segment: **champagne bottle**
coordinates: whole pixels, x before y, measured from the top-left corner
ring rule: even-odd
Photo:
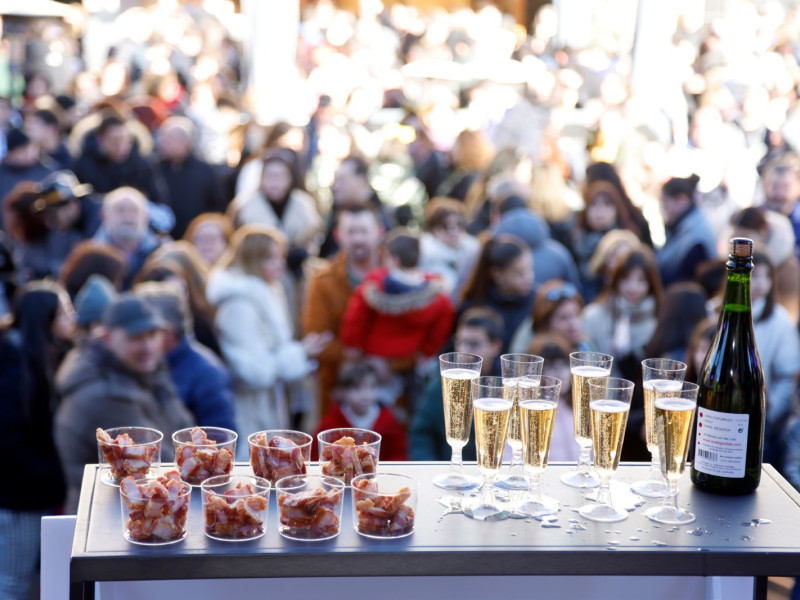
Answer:
[[[700,489],[714,493],[730,495],[752,492],[759,485],[761,473],[766,401],[764,378],[756,346],[751,313],[750,282],[753,265],[753,241],[746,238],[733,238],[730,242],[730,253],[727,265],[727,280],[718,325],[698,380],[699,387],[695,425],[694,456],[691,472],[692,482]]]

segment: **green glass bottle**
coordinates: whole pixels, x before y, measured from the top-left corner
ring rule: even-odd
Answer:
[[[700,373],[693,449],[694,455],[691,471],[692,482],[700,489],[714,493],[729,495],[749,493],[756,489],[760,481],[762,460],[766,397],[763,373],[756,345],[752,319],[750,295],[750,282],[753,265],[753,241],[746,238],[735,238],[730,241],[730,253],[727,265],[727,279],[720,316],[715,334]]]

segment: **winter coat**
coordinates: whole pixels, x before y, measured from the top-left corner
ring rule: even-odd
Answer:
[[[508,352],[515,335],[522,326],[530,330],[530,318],[532,314],[536,292],[535,288],[523,296],[506,296],[500,293],[493,284],[489,288],[486,299],[482,303],[477,303],[470,300],[465,300],[459,310],[459,317],[470,308],[477,307],[487,307],[496,311],[502,318],[504,327],[502,341],[501,353]]]
[[[499,224],[495,230],[495,235],[505,233],[515,235],[527,244],[533,253],[534,261],[534,281],[537,286],[553,279],[559,279],[571,282],[576,286],[580,285],[579,274],[575,262],[566,247],[551,238],[547,223],[540,216],[525,208],[516,208],[503,214]]]
[[[166,195],[163,202],[170,207],[175,217],[175,223],[170,233],[175,240],[181,238],[192,219],[204,212],[224,212],[228,201],[224,196],[221,184],[212,166],[190,154],[184,161],[176,162],[163,159],[158,162],[157,168],[158,174],[163,182]]]
[[[53,425],[49,414],[38,411],[29,420],[24,413],[22,391],[21,336],[13,329],[0,336],[0,436],[0,449],[5,448],[4,454],[9,458],[4,467],[5,484],[0,486],[0,509],[28,511],[50,509],[57,507],[63,502],[65,493],[64,477],[53,439]],[[45,398],[43,402],[48,406],[51,399]]]
[[[774,305],[772,313],[765,319],[759,319],[763,311],[764,300],[753,302],[753,323],[756,343],[764,376],[767,400],[765,446],[771,436],[779,435],[791,413],[794,378],[800,371],[800,335],[795,325],[784,308],[778,304]]]
[[[693,280],[696,268],[703,260],[712,259],[717,256],[715,236],[703,213],[697,208],[692,208],[673,226],[668,228],[665,245],[657,252],[657,261],[663,284],[665,287],[675,282]]]
[[[215,426],[235,430],[233,387],[232,379],[226,367],[214,353],[194,339],[185,338],[167,354],[167,361],[173,382],[182,401],[191,412],[198,426]]]
[[[342,321],[354,286],[348,271],[346,254],[340,251],[331,262],[312,275],[308,280],[306,299],[303,304],[302,327],[304,334],[315,332],[320,333],[329,331],[335,336],[318,356],[319,368],[320,414],[324,414],[330,404],[330,392],[337,383],[339,366],[343,359],[343,350],[339,335]]]
[[[420,255],[419,266],[422,270],[439,275],[442,279],[445,291],[453,297],[460,274],[470,265],[474,264],[480,251],[480,243],[476,238],[463,232],[459,239],[459,244],[457,248],[453,248],[440,240],[430,233],[424,233],[420,241]]]
[[[153,428],[164,434],[161,449],[161,461],[170,462],[174,457],[171,435],[174,431],[194,425],[194,420],[179,398],[165,363],[151,374],[136,373],[125,368],[101,339],[93,339],[68,353],[56,375],[56,385],[62,399],[55,416],[55,438],[68,486],[67,511],[75,512],[85,464],[98,462],[96,429],[129,426],[141,426]]]
[[[356,289],[350,299],[341,325],[341,339],[344,346],[361,349],[365,354],[377,356],[409,365],[416,357],[434,357],[446,342],[452,330],[455,310],[449,298],[443,291],[443,287],[438,276],[426,274],[423,284],[416,286],[407,286],[399,281],[385,268],[379,268],[370,273]]]
[[[228,209],[228,214],[237,226],[250,223],[257,223],[272,226],[282,231],[286,235],[289,246],[303,248],[315,254],[320,244],[324,224],[313,198],[305,192],[299,189],[294,189],[290,192],[281,218],[279,218],[271,204],[259,189],[255,189],[236,196]]]
[[[282,289],[278,286],[269,284],[259,277],[234,269],[215,269],[210,275],[206,288],[207,299],[216,309],[215,325],[222,354],[234,378],[234,395],[237,429],[243,442],[240,447],[246,451],[246,440],[249,435],[261,430],[287,428],[289,424],[288,408],[283,383],[300,380],[310,372],[311,366],[300,342],[292,339],[289,315]]]

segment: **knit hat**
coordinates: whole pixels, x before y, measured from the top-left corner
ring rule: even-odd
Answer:
[[[31,143],[29,136],[23,131],[17,128],[11,128],[6,135],[6,140],[7,152],[10,152],[16,149],[27,145]]]
[[[106,308],[103,315],[103,323],[108,329],[123,328],[129,336],[138,336],[147,332],[166,329],[166,323],[158,310],[153,304],[132,292],[125,292],[112,301]]]
[[[79,326],[87,326],[101,321],[106,308],[118,295],[116,289],[106,277],[93,273],[79,291],[75,298],[74,305],[77,315],[77,322]]]

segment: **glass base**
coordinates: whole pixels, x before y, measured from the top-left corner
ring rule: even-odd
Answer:
[[[495,482],[496,487],[508,490],[527,490],[529,486],[529,481],[527,477],[523,475],[517,475],[509,473],[506,477],[502,478]]]
[[[473,505],[464,507],[463,512],[468,517],[476,520],[489,521],[498,521],[508,519],[511,513],[495,505],[479,502]]]
[[[562,483],[577,488],[594,488],[600,485],[599,477],[594,470],[585,471],[581,470],[574,470],[566,473],[562,474],[561,479]]]
[[[660,506],[653,507],[645,511],[645,515],[650,519],[654,521],[666,524],[672,524],[677,525],[686,524],[694,522],[696,518],[694,514],[671,506]]]
[[[580,515],[589,520],[601,522],[616,522],[624,520],[628,518],[628,511],[620,510],[609,504],[588,504],[580,507],[578,511]]]
[[[482,482],[481,479],[467,475],[463,473],[453,472],[449,472],[440,474],[433,479],[433,484],[440,488],[450,490],[469,490],[480,486]]]
[[[632,491],[642,496],[650,498],[662,498],[666,496],[667,492],[667,485],[663,482],[655,480],[641,480],[634,483],[630,486]]]
[[[645,498],[634,493],[629,485],[613,479],[610,484],[610,492],[614,505],[620,508],[631,512],[645,503]],[[599,487],[584,495],[584,499],[590,502],[597,502],[599,495]]]
[[[542,516],[556,513],[561,509],[558,501],[551,497],[547,496],[540,496],[535,500],[531,499],[522,503],[515,509],[515,513],[520,513],[527,516],[534,517]]]

